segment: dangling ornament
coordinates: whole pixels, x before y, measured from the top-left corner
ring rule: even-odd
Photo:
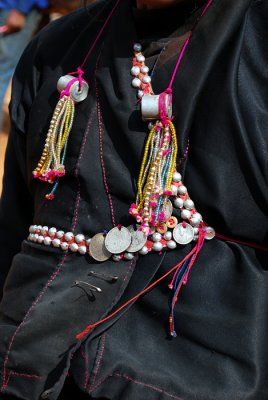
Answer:
[[[57,88],[60,93],[60,98],[55,108],[46,138],[44,148],[40,159],[33,173],[34,178],[36,178],[54,185],[50,193],[46,195],[47,200],[52,200],[54,197],[54,193],[58,185],[59,178],[63,177],[65,174],[65,165],[64,165],[68,142],[69,137],[73,124],[75,112],[75,104],[82,101],[87,97],[89,87],[87,82],[82,77],[84,73],[81,68],[78,68],[76,73],[71,73],[60,78],[57,85]],[[72,75],[78,75],[76,77]]]

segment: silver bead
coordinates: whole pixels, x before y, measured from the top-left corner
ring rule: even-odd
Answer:
[[[133,47],[134,51],[139,52],[142,50],[142,45],[139,43],[135,43]]]
[[[79,234],[75,236],[75,241],[78,243],[80,243],[84,241],[85,239],[85,238],[83,234]]]
[[[199,228],[195,227],[194,229],[193,227],[194,235],[198,235],[199,233]]]
[[[40,233],[42,229],[42,226],[40,225],[38,225],[37,229]]]
[[[79,253],[83,255],[87,253],[87,249],[86,246],[79,246],[78,251]]]
[[[201,223],[202,218],[201,214],[197,213],[195,213],[190,220],[191,225],[195,226],[199,225],[200,221]]]
[[[48,236],[44,238],[44,244],[48,246],[51,245],[52,240],[50,240],[52,239]]]
[[[50,228],[48,232],[49,233],[49,237],[50,235],[51,237],[55,235],[57,231],[58,230],[54,227],[53,227],[51,228]]]
[[[139,88],[141,85],[141,80],[138,78],[134,78],[132,81],[132,86],[135,88]]]
[[[178,172],[174,172],[173,175],[172,180],[175,182],[180,182],[182,178],[181,174]]]
[[[141,63],[145,61],[145,57],[141,54],[139,54],[136,58],[138,62],[140,62]]]
[[[147,247],[145,246],[138,252],[142,255],[144,255],[148,254],[149,251]]]
[[[32,224],[29,228],[29,233],[33,233],[33,227]]]
[[[182,208],[183,206],[183,200],[181,198],[177,197],[174,201],[174,206],[177,208]]]
[[[140,68],[137,66],[133,66],[131,69],[131,74],[134,76],[138,76],[140,72]]]
[[[215,230],[211,227],[206,227],[206,234],[205,239],[210,240],[214,238],[216,233],[215,234]]]
[[[124,254],[124,258],[127,260],[132,260],[134,258],[134,254],[129,252],[125,252]]]
[[[177,245],[175,241],[171,240],[167,243],[167,246],[168,248],[173,250],[174,249],[178,246]]]
[[[190,210],[194,208],[194,202],[190,199],[186,199],[188,200],[184,201],[184,207],[188,210]]]
[[[160,233],[156,232],[154,234],[153,232],[152,238],[154,242],[158,242],[161,241],[162,237],[162,235]]]
[[[69,247],[72,252],[77,252],[78,248],[78,245],[75,243],[71,243]]]
[[[178,189],[178,193],[181,194],[186,194],[187,192],[187,188],[183,185],[181,186],[179,186]]]
[[[121,256],[118,254],[114,254],[112,257],[113,261],[117,262],[121,261]]]
[[[41,230],[42,235],[46,235],[48,231],[48,227],[47,226],[43,226]]]
[[[66,241],[68,242],[74,238],[74,234],[71,232],[66,232],[64,236]]]
[[[38,243],[43,243],[44,239],[44,236],[40,235],[38,238]]]
[[[162,250],[163,248],[163,246],[161,242],[159,240],[157,243],[156,241],[153,245],[153,250],[158,252]]]
[[[52,243],[54,247],[60,247],[61,243],[60,239],[57,238],[53,240]]]
[[[61,249],[65,251],[67,250],[69,246],[67,242],[62,242],[61,245]]]
[[[184,219],[189,219],[191,216],[191,212],[189,210],[183,209],[181,212],[181,218]]]
[[[149,71],[149,67],[145,65],[143,65],[140,70],[143,74],[147,74]]]
[[[151,82],[151,77],[147,75],[145,75],[142,80],[143,83],[148,84]]]
[[[92,238],[90,238],[86,240],[86,242],[89,246],[90,245],[91,239]]]
[[[154,124],[151,122],[149,122],[148,127],[149,131],[150,130],[154,127]]]
[[[171,185],[170,188],[171,191],[173,196],[176,196],[178,191],[178,190],[177,186],[173,185]]]
[[[138,90],[137,96],[139,99],[143,97],[144,94],[143,90]]]
[[[170,241],[172,237],[172,232],[171,231],[167,231],[164,235],[164,239],[168,241]]]
[[[60,239],[63,238],[64,234],[65,233],[61,230],[56,233],[56,237]]]
[[[34,241],[37,242],[39,237],[39,234],[37,233],[35,234],[34,235]]]

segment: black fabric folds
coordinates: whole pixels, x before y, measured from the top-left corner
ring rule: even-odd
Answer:
[[[135,198],[136,183],[143,149],[147,134],[147,124],[142,122],[130,74],[133,42],[143,41],[149,65],[155,67],[152,80],[155,93],[163,91],[168,85],[185,33],[191,29],[202,8],[190,9],[174,23],[182,8],[172,9],[172,29],[164,36],[155,23],[155,33],[137,26],[137,19],[131,1],[122,2],[86,65],[85,76],[90,86],[89,98],[76,106],[76,116],[66,158],[67,173],[60,183],[55,199],[49,203],[43,199],[49,188],[42,182],[33,180],[31,173],[39,159],[52,113],[58,98],[56,83],[60,76],[75,70],[81,63],[114,2],[103,1],[65,17],[44,29],[26,49],[14,77],[12,102],[10,107],[12,126],[6,160],[6,168],[0,212],[1,283],[5,281],[0,311],[0,359],[1,399],[37,400],[41,398],[55,400],[59,398],[67,376],[91,399],[139,400],[268,400],[268,253],[227,241],[214,240],[206,242],[192,270],[187,286],[183,288],[174,314],[178,337],[171,341],[168,335],[168,320],[170,295],[166,280],[108,322],[97,327],[81,344],[74,336],[88,325],[107,315],[175,265],[191,250],[192,244],[167,253],[136,257],[134,261],[96,263],[90,257],[73,254],[27,241],[27,230],[31,223],[50,226],[91,236],[112,227],[111,212],[104,186],[100,158],[100,139],[103,147],[103,159],[116,222],[126,226],[132,222],[127,210]],[[267,71],[268,59],[268,2],[248,0],[214,0],[206,15],[198,23],[179,69],[173,88],[174,121],[179,141],[179,159],[183,158],[189,143],[188,157],[178,164],[190,194],[206,222],[218,232],[229,237],[267,246],[268,187],[267,183],[268,79]],[[92,296],[73,285],[76,279],[86,280],[91,269],[119,276],[117,283],[93,281],[102,288],[102,293]]]

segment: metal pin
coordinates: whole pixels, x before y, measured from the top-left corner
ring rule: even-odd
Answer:
[[[80,281],[76,280],[75,282],[75,286],[76,285],[84,284],[90,287],[90,290],[100,292],[102,292],[102,289],[91,284],[83,281]]]
[[[118,277],[117,276],[107,275],[103,273],[92,271],[91,271],[87,274],[90,275],[95,276],[101,279],[105,280],[109,282],[114,282],[118,280]]]

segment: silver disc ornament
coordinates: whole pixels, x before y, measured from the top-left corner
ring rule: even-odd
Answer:
[[[185,245],[189,243],[193,240],[194,236],[194,230],[192,226],[186,223],[181,223],[177,225],[176,225],[174,229],[173,230],[173,237],[174,239],[178,244]]]
[[[107,250],[111,253],[115,254],[119,254],[127,250],[131,243],[131,234],[127,228],[122,226],[123,227],[116,227],[110,230],[106,236],[105,241],[105,245]]]
[[[69,89],[71,97],[76,103],[81,102],[87,98],[89,87],[87,82],[83,79],[82,80],[82,84],[80,89],[80,84],[79,79],[71,75],[65,75],[59,78],[57,85],[57,88],[60,93],[66,89],[68,84],[73,80],[74,81],[71,85]]]
[[[140,225],[136,225],[136,231],[133,226],[134,225],[130,225],[127,229],[128,229],[131,235],[131,243],[129,247],[127,248],[127,252],[132,252],[132,253],[136,252],[140,250],[145,246],[147,239],[146,234],[145,236],[144,232],[138,230],[139,226]]]
[[[102,262],[107,260],[111,257],[111,253],[109,252],[105,246],[105,235],[101,233],[99,233],[92,237],[92,238],[90,242],[89,250],[89,254],[91,257],[97,261]]]

